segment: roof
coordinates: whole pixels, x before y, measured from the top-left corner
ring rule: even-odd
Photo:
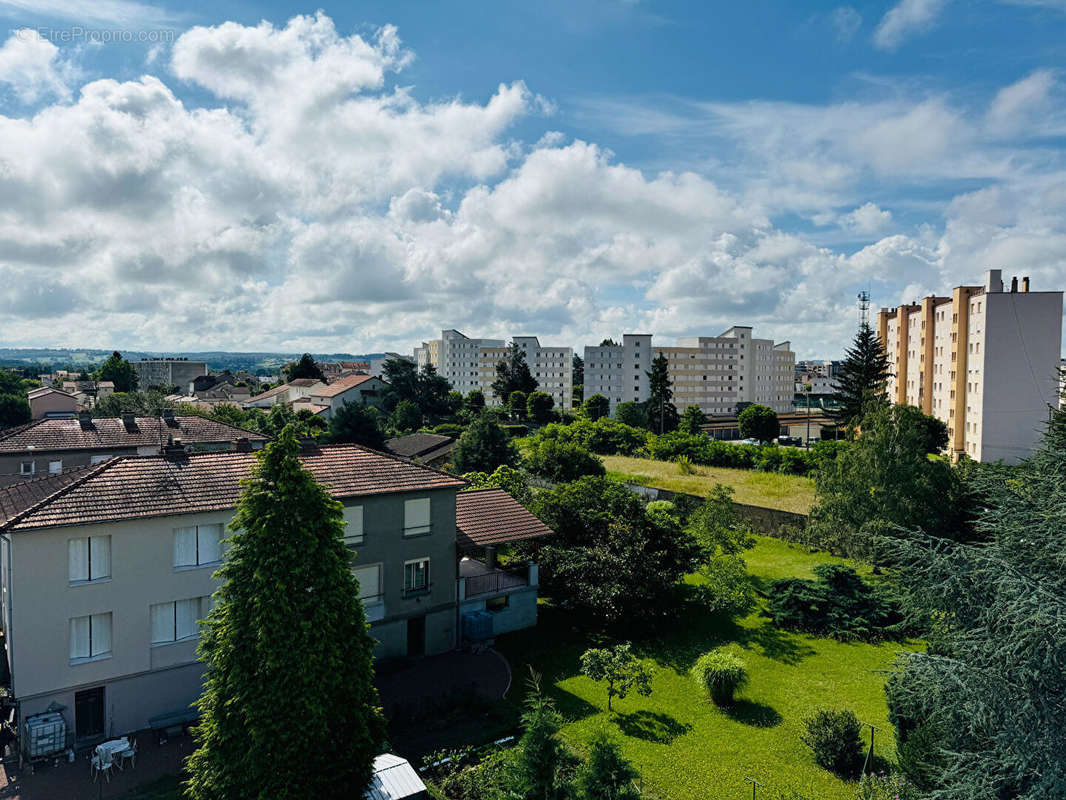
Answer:
[[[460,549],[473,549],[508,542],[524,540],[554,534],[552,530],[502,489],[491,488],[460,492],[456,499],[457,543]]]
[[[44,500],[82,477],[90,470],[99,470],[99,465],[72,468],[56,475],[49,475],[34,479],[21,481],[4,488],[0,488],[0,527],[16,515]]]
[[[51,387],[43,386],[29,391],[27,392],[28,399],[34,399],[45,395],[54,393],[70,399],[75,399],[72,395],[62,390]]]
[[[55,488],[46,497],[33,500],[49,488],[41,486],[33,495],[18,492],[20,484],[0,490],[0,506],[8,509],[0,529],[25,530],[234,509],[241,492],[240,480],[249,477],[257,456],[252,452],[218,451],[206,453],[185,453],[162,456],[119,456],[80,474],[77,479]],[[464,487],[465,481],[394,456],[355,444],[305,447],[300,461],[337,498]]]
[[[429,433],[415,433],[404,436],[392,438],[386,441],[386,447],[391,453],[408,458],[422,458],[455,442],[455,438],[444,435]]]
[[[316,379],[295,379],[260,394],[250,397],[246,402],[250,403],[269,398],[288,391],[289,387],[309,387],[318,385],[324,383]]]
[[[387,753],[374,758],[373,773],[370,785],[365,794],[366,800],[400,800],[404,798],[426,796],[427,788],[414,769],[407,760],[393,754]]]
[[[227,442],[242,438],[253,440],[268,440],[266,436],[213,420],[197,416],[175,416],[173,426],[158,417],[137,417],[134,430],[127,430],[122,418],[100,418],[92,420],[91,427],[83,428],[78,419],[44,419],[16,428],[0,431],[0,453],[24,453],[31,447],[37,452],[80,450],[100,450],[139,447],[158,447],[166,443],[169,438],[181,438],[184,443]]]
[[[328,385],[314,390],[311,394],[316,397],[334,397],[370,380],[374,380],[373,376],[365,375],[349,375],[337,379]]]

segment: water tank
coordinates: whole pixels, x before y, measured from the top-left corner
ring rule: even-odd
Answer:
[[[62,752],[66,746],[66,725],[61,713],[56,712],[47,712],[26,718],[24,723],[26,756],[31,760],[50,756]]]
[[[493,618],[491,614],[485,611],[475,611],[464,614],[462,620],[463,636],[466,641],[483,641],[493,637]]]

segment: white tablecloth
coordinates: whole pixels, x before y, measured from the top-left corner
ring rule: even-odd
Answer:
[[[130,745],[126,736],[118,739],[107,741],[95,747],[95,752],[97,756],[105,758],[108,753],[114,758],[117,754],[129,749]]]

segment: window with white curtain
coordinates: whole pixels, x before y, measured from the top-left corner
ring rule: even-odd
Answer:
[[[353,572],[359,584],[359,598],[364,601],[372,601],[378,598],[383,594],[381,577],[382,565],[378,564],[356,567]]]
[[[53,475],[62,473],[62,460],[50,460],[49,463],[49,474]]]
[[[193,639],[199,636],[199,620],[203,619],[210,611],[211,598],[206,596],[150,605],[151,641],[153,645],[165,644]]]
[[[355,545],[362,544],[364,539],[364,518],[363,505],[357,506],[346,506],[344,510],[344,518],[347,524],[344,533],[343,540],[346,545]]]
[[[95,536],[70,539],[68,543],[68,567],[70,584],[102,580],[111,577],[111,536]]]
[[[112,616],[110,612],[106,613],[82,616],[70,619],[70,664],[75,664],[90,660],[105,658],[111,656],[111,638]]]
[[[427,558],[406,561],[404,565],[404,592],[414,592],[429,589],[430,560]]]
[[[404,525],[403,536],[409,536],[431,533],[431,506],[430,497],[406,500],[404,506]]]
[[[177,528],[174,531],[173,560],[174,567],[188,567],[201,566],[216,563],[221,560],[220,541],[222,537],[222,524],[212,524]]]

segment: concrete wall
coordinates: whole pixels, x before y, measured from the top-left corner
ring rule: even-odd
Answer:
[[[511,590],[500,595],[508,597],[508,604],[506,608],[496,611],[489,611],[493,616],[493,635],[499,635],[535,626],[537,621],[537,607],[538,589],[535,585]],[[486,603],[493,596],[481,596],[463,601],[460,607],[460,617],[467,613],[487,610]]]

